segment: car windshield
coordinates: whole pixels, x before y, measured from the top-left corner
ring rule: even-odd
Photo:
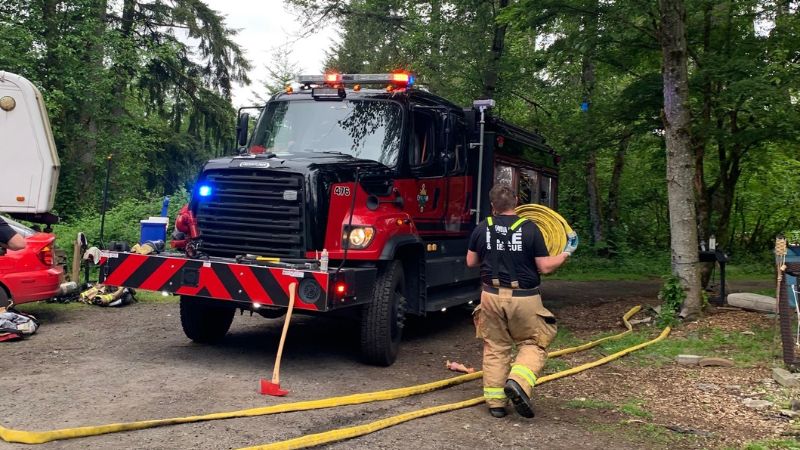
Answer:
[[[4,220],[15,232],[26,238],[32,236],[36,232],[30,228],[15,221],[9,218],[4,216],[0,216],[0,219]]]
[[[400,104],[392,101],[367,100],[319,101],[278,101],[269,103],[265,112],[265,116],[260,122],[254,136],[251,146],[280,155],[304,152],[348,154],[356,158],[374,160],[389,166],[396,164],[400,147],[402,116]]]

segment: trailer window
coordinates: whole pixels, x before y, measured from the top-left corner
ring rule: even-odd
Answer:
[[[495,184],[505,184],[513,189],[515,187],[514,183],[514,169],[512,166],[500,163],[497,163],[495,167]]]
[[[554,208],[555,206],[555,201],[552,194],[553,192],[553,178],[546,175],[541,176],[540,191],[540,199],[539,203],[549,207]]]
[[[536,171],[528,169],[520,169],[519,171],[518,196],[520,204],[526,204],[539,203],[539,175]]]

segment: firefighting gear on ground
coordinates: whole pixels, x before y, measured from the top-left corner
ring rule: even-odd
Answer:
[[[13,304],[7,307],[0,307],[0,342],[18,340],[22,339],[35,333],[39,326],[38,320],[32,315],[20,312],[13,309]]]
[[[116,288],[98,284],[82,292],[79,297],[80,302],[92,305],[111,307],[125,306],[130,304],[136,302],[135,291],[128,288]]]
[[[311,410],[397,399],[425,393],[479,379],[484,373],[478,372],[409,387],[316,400],[296,402],[234,411],[176,418],[150,420],[38,432],[11,429],[0,427],[0,439],[12,443],[39,444],[58,440],[78,438],[171,425],[235,418],[260,416],[280,413]],[[251,448],[263,449],[274,448],[303,448],[335,442],[364,435],[418,418],[477,405],[485,401],[481,396],[469,400],[417,410],[373,422],[352,427],[334,430]],[[587,370],[609,362],[665,339],[671,331],[668,326],[655,338],[591,362],[563,371],[541,377],[536,381],[538,385]],[[552,358],[589,349],[608,341],[618,339],[632,332],[632,327],[628,320],[642,308],[637,306],[626,313],[623,319],[626,331],[578,346],[551,352],[548,356]]]

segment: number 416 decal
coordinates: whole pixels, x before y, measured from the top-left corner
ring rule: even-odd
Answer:
[[[334,189],[334,195],[339,196],[343,196],[347,197],[351,195],[351,191],[349,186],[336,186]]]

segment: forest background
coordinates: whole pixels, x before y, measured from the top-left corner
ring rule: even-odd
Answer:
[[[286,0],[311,33],[322,24],[338,23],[341,38],[330,46],[325,68],[348,73],[374,73],[406,68],[417,73],[425,88],[465,106],[478,98],[495,98],[495,115],[526,128],[538,130],[561,156],[559,210],[582,235],[582,247],[568,270],[579,273],[658,276],[668,272],[670,243],[663,119],[662,67],[658,3],[645,0]],[[62,248],[68,248],[76,230],[85,231],[94,243],[99,237],[99,215],[108,156],[113,155],[105,240],[137,240],[139,219],[159,214],[162,196],[171,195],[173,212],[185,202],[199,168],[207,159],[234,151],[235,110],[230,100],[234,84],[248,84],[251,64],[224,17],[201,0],[0,0],[0,70],[21,74],[41,88],[48,107],[63,167],[55,208],[63,223],[55,227]],[[707,243],[711,235],[739,266],[750,263],[768,273],[774,235],[800,229],[800,23],[797,0],[686,0],[691,134],[699,239]],[[268,79],[253,82],[254,95],[265,98],[297,75],[291,43],[277,46]]]

